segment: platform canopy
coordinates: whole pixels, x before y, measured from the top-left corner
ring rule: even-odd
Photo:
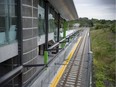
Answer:
[[[76,12],[75,6],[73,0],[48,0],[54,7],[61,15],[61,17],[68,21],[77,19],[78,17],[77,10]]]

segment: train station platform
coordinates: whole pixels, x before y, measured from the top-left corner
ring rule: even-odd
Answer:
[[[63,48],[58,54],[53,56],[49,56],[49,60],[48,67],[44,68],[38,68],[42,71],[36,77],[34,82],[30,83],[30,87],[90,87],[91,81],[91,64],[92,60],[90,46],[90,45],[89,29],[85,28],[83,29],[69,41],[70,43]]]

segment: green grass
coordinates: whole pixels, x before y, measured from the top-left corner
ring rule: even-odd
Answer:
[[[93,55],[94,74],[95,82],[96,87],[116,87],[114,86],[115,82],[115,63],[116,65],[115,58],[115,34],[111,33],[108,29],[105,31],[103,29],[100,29],[96,30],[91,30],[90,34],[91,34],[92,47]]]

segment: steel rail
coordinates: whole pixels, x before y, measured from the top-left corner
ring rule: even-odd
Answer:
[[[44,65],[42,66],[44,67],[42,67],[40,63],[40,68],[41,66],[42,68],[42,69],[39,70],[39,71],[35,73],[33,77],[30,78],[33,79],[38,76],[39,76],[45,71],[47,67]],[[66,44],[68,45],[64,45],[66,46],[58,52],[48,63],[48,68],[49,66],[57,57],[62,51],[65,51],[63,50],[69,46],[69,44]],[[27,66],[29,65],[22,65],[25,67],[35,67],[39,66],[39,64],[36,65],[32,66],[34,65],[30,66],[32,65]],[[31,81],[31,80],[25,84],[24,87],[28,86],[28,85]],[[71,43],[72,43],[72,41],[68,42]],[[77,34],[77,36],[78,36],[78,35]],[[75,37],[76,39],[76,36]]]
[[[79,66],[79,68],[75,82],[75,87],[77,87],[78,77],[79,79],[79,74],[81,70],[80,70],[82,67],[82,63],[84,56],[84,52],[86,40],[85,38],[84,45],[81,56],[81,58]],[[87,34],[86,35],[87,37]]]
[[[81,42],[78,47],[74,54],[73,59],[71,64],[69,64],[67,68],[68,68],[68,71],[66,68],[66,72],[64,74],[67,76],[64,78],[62,77],[60,81],[61,81],[64,83],[60,85],[60,82],[57,86],[57,87],[61,86],[59,87],[65,87],[68,83],[68,78],[70,77],[70,73],[73,73],[71,71],[75,70],[72,68],[74,65],[75,59],[76,61],[78,51],[79,51],[81,46],[82,40],[81,41]],[[78,68],[77,71],[76,77],[74,82],[72,83],[74,83],[73,86],[76,87],[77,87],[78,83],[78,80],[80,72],[82,68],[82,64],[84,55],[84,51],[85,47],[86,39],[85,39],[87,35],[87,31],[86,34],[83,39],[84,43],[83,41],[84,45],[83,43],[82,53],[80,58],[79,65],[77,68]]]
[[[74,54],[75,56],[73,60],[67,73],[67,75],[63,84],[62,87],[65,87],[65,85],[69,76],[70,73],[73,66],[73,64],[75,60],[76,56],[74,52]],[[79,51],[82,41],[82,39],[79,45],[79,49],[77,49],[77,53]]]

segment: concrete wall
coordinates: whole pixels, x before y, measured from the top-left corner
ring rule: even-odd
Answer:
[[[35,64],[38,62],[36,62],[38,54],[37,56],[37,43],[38,27],[38,20],[37,16],[38,12],[38,8],[37,6],[39,2],[39,0],[22,0],[22,20],[23,36],[23,60],[22,58],[23,64]],[[24,68],[23,70],[22,81],[24,85],[34,74],[37,70],[35,67],[30,67],[32,68]]]

